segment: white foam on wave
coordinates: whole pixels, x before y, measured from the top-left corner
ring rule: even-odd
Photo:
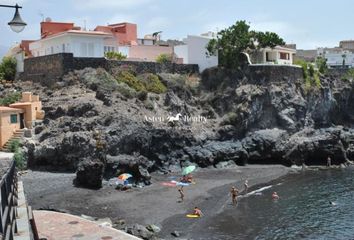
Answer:
[[[272,185],[268,185],[270,186],[266,186],[255,190],[248,193],[244,195],[243,196],[243,197],[247,197],[253,195],[262,195],[262,192],[272,187]]]

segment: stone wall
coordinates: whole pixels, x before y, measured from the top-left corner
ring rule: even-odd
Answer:
[[[28,81],[39,82],[45,85],[50,86],[61,78],[70,71],[83,69],[87,67],[96,68],[102,67],[108,71],[113,68],[124,65],[134,66],[137,73],[160,73],[165,72],[169,73],[192,74],[199,73],[199,67],[195,64],[177,64],[173,63],[169,64],[162,64],[154,62],[121,61],[107,60],[104,58],[74,58],[72,53],[61,53],[52,55],[30,58],[24,60],[24,71],[19,78]]]
[[[25,59],[24,64],[24,71],[21,75],[19,79],[24,80],[36,82],[39,82],[45,85],[50,85],[55,82],[65,74],[72,68],[73,64],[73,55],[70,53],[63,53],[61,54],[55,54],[51,55],[32,58]]]
[[[237,87],[239,84],[248,83],[262,85],[266,83],[273,82],[294,82],[299,79],[303,79],[303,72],[301,67],[285,65],[248,65],[243,68],[237,70],[235,69],[233,70],[221,68],[216,67],[207,69],[202,73],[202,86],[207,90],[212,91],[217,89],[221,86]]]
[[[256,84],[258,83],[262,84],[268,82],[294,81],[298,79],[302,79],[303,77],[303,72],[302,68],[297,66],[281,65],[250,65],[246,71],[246,73],[249,77],[249,81]]]
[[[340,78],[344,77],[349,70],[350,69],[337,68],[339,69],[328,69],[327,75],[331,76],[329,77],[337,78],[342,79]]]

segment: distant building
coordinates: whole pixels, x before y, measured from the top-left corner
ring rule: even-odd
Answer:
[[[341,42],[340,40],[339,47],[346,50],[354,50],[354,40],[342,40]]]
[[[257,51],[252,52],[250,55],[251,60],[252,64],[271,64],[288,65],[292,65],[293,63],[294,56],[296,53],[296,49],[281,46],[277,46],[273,48],[263,48]]]
[[[127,60],[146,61],[155,61],[160,54],[173,54],[173,47],[158,44],[159,36],[157,35],[153,37],[148,35],[142,39],[137,39],[137,25],[132,23],[122,23],[112,24],[105,26],[98,26],[92,31],[83,30],[72,23],[51,22],[51,19],[46,19],[46,21],[41,23],[41,39],[36,41],[25,42],[28,46],[28,52],[26,56],[31,57],[35,57],[49,55],[59,53],[73,53],[74,57],[104,58],[106,52],[119,52],[127,56]],[[23,49],[27,52],[25,45]]]
[[[294,57],[294,61],[299,60],[301,60],[309,62],[314,62],[316,60],[317,56],[317,50],[305,50],[297,49],[296,53]]]
[[[334,48],[318,48],[317,52],[319,56],[323,57],[327,60],[326,62],[328,67],[331,68],[353,68],[354,66],[354,54],[352,51],[348,50],[338,47]]]
[[[192,35],[188,35],[186,39],[184,39],[184,45],[174,46],[174,52],[177,58],[180,59],[180,62],[186,64],[198,64],[200,72],[208,68],[213,67],[218,65],[218,56],[207,56],[207,52],[206,47],[209,42],[216,35],[210,31],[209,33],[198,36]]]
[[[105,40],[113,38],[112,35],[103,32],[93,31],[71,30],[66,30],[68,31],[61,32],[47,36],[44,38],[34,42],[30,43],[29,47],[31,52],[34,57],[49,55],[59,53],[73,53],[74,57],[87,57],[100,58],[104,57]]]

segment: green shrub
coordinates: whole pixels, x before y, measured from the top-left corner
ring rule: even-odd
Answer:
[[[322,74],[326,74],[328,72],[327,61],[325,58],[321,57],[317,57],[315,62],[319,72]]]
[[[5,80],[12,81],[15,79],[17,62],[16,63],[16,59],[12,57],[5,57],[2,59],[2,63],[0,65],[0,72],[2,76]]]
[[[105,55],[106,58],[112,60],[119,60],[119,61],[123,60],[127,58],[127,56],[119,52],[106,52]]]
[[[319,88],[321,87],[321,83],[319,73],[320,72],[316,69],[315,69],[312,63],[308,63],[305,61],[301,60],[297,60],[294,64],[302,67],[304,80],[304,88],[306,92],[308,92],[312,89],[315,88]]]
[[[145,74],[143,74],[138,76],[138,78],[142,83],[147,91],[150,92],[156,93],[158,94],[166,92],[167,90],[166,86],[162,83],[157,75],[149,73]]]
[[[343,75],[342,78],[343,81],[353,81],[354,79],[354,69],[350,69],[346,72],[347,73]]]
[[[118,83],[117,91],[124,97],[130,99],[136,97],[137,93],[134,89],[131,88],[126,84],[122,82],[120,83]]]
[[[15,162],[16,167],[20,170],[24,170],[25,168],[25,158],[23,153],[19,148],[15,153],[13,158]]]
[[[221,123],[221,125],[231,125],[237,122],[238,115],[234,112],[228,112],[230,113],[226,113],[228,114],[226,115]]]
[[[7,106],[20,100],[21,98],[21,93],[19,92],[12,92],[14,93],[8,93],[5,97],[1,98],[0,99],[0,107],[1,105],[3,106]]]
[[[137,91],[141,91],[145,90],[145,88],[143,84],[139,81],[137,77],[128,71],[121,71],[116,77],[117,81],[120,82],[126,83],[127,85]]]
[[[168,63],[172,63],[173,59],[173,58],[172,54],[159,54],[161,55],[157,56],[156,61],[158,63],[164,64]]]
[[[10,144],[10,150],[11,152],[15,152],[18,151],[18,150],[20,146],[20,141],[17,139],[15,139],[11,141]]]

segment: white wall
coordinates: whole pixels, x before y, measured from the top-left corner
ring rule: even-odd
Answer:
[[[74,57],[104,57],[104,38],[93,35],[84,35],[84,36],[77,34],[67,34],[49,38],[40,40],[30,44],[30,49],[32,53],[35,57],[38,56],[50,55],[53,54],[66,52],[73,53]]]
[[[345,56],[345,64],[351,66],[349,67],[354,67],[354,55],[353,53],[325,53],[324,57],[327,59],[327,65],[331,67],[338,67],[342,66],[343,62],[343,58],[342,55],[344,54]]]
[[[189,63],[188,52],[188,45],[179,45],[174,47],[174,53],[176,54],[178,58],[182,58],[184,64],[188,64]]]
[[[174,50],[178,58],[184,58],[183,63],[194,64],[198,64],[199,68],[201,72],[207,68],[213,67],[218,65],[218,57],[216,56],[207,56],[206,53],[207,52],[206,47],[209,42],[211,38],[200,36],[191,36],[189,35],[185,41],[186,45],[178,46],[176,46]]]

